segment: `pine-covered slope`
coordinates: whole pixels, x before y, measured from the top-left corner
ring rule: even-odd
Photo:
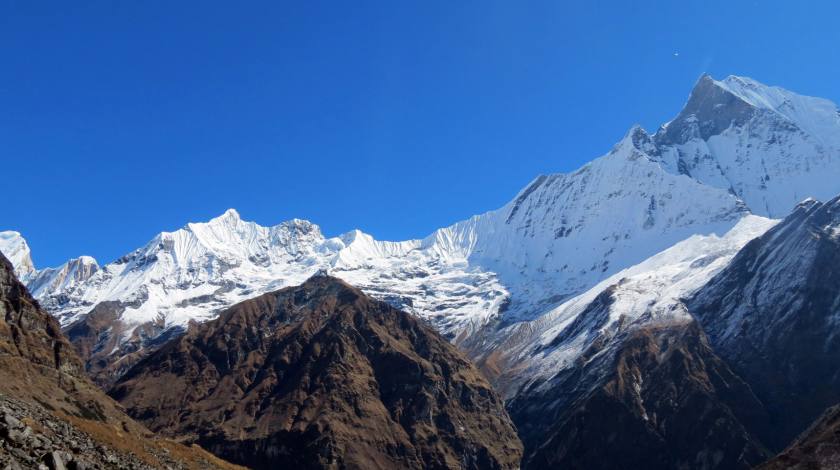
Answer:
[[[200,444],[216,454],[254,468],[408,468],[517,469],[521,458],[521,445],[500,399],[479,372],[448,342],[412,316],[374,299],[337,279],[319,274],[301,285],[262,295],[234,306],[222,313],[218,319],[196,326],[138,364],[118,382],[111,392],[132,414],[154,430]]]

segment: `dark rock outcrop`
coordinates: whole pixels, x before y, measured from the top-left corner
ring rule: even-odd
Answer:
[[[224,458],[255,468],[416,468],[512,469],[519,467],[522,446],[500,400],[480,373],[450,344],[417,319],[367,295],[337,279],[317,275],[300,286],[288,288],[240,303],[223,312],[218,319],[193,327],[130,370],[110,392],[131,414],[157,432],[198,443]]]

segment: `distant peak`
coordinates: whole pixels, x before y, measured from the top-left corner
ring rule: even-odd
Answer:
[[[305,219],[294,218],[283,222],[279,224],[280,226],[294,229],[298,230],[309,231],[314,230],[312,229],[318,230],[317,225]]]
[[[715,79],[708,73],[704,72],[698,79],[695,83],[694,88],[698,87],[699,86],[703,83],[715,82]]]
[[[24,237],[18,231],[0,231],[0,250],[9,260],[13,265],[18,276],[22,278],[34,272],[35,268],[31,258],[30,249]]]
[[[240,214],[239,214],[237,210],[233,208],[229,208],[220,216],[217,218],[224,219],[232,219],[241,220]]]
[[[23,239],[23,238],[20,232],[11,230],[6,230],[8,231],[0,231],[0,239],[8,239],[19,238]]]
[[[216,217],[209,220],[206,224],[211,226],[226,225],[235,225],[242,220],[239,213],[235,209],[231,208],[220,215]],[[192,223],[187,226],[204,225],[200,223],[198,224],[192,224]]]
[[[749,77],[733,75],[730,75],[718,83],[727,84],[737,84],[743,86],[748,86],[758,88],[769,87]]]
[[[350,231],[343,234],[339,235],[339,237],[345,245],[349,245],[359,240],[363,240],[366,238],[372,238],[357,228]]]
[[[717,81],[708,74],[703,74],[696,83],[690,94],[687,102],[677,117],[658,132],[656,136],[657,143],[684,143],[693,138],[707,139],[712,136],[720,134],[731,126],[744,124],[753,116],[756,110],[756,106],[740,94],[733,91],[733,87],[724,82]],[[734,76],[732,83],[742,78]]]
[[[639,124],[634,124],[630,129],[625,136],[624,139],[628,139],[632,142],[635,147],[640,148],[641,145],[647,144],[650,140],[650,136],[646,130]]]
[[[83,255],[71,261],[76,261],[81,264],[84,265],[93,265],[98,266],[98,264],[97,260],[93,257],[87,255]]]

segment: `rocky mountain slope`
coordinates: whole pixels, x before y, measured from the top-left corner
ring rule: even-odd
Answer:
[[[743,246],[775,225],[776,221],[756,216],[747,216],[724,235],[696,235],[684,240],[638,264],[616,273],[582,294],[572,298],[537,319],[508,326],[487,334],[470,338],[462,345],[492,379],[506,398],[511,398],[523,389],[531,389],[538,381],[551,388],[551,378],[561,371],[574,367],[593,345],[605,350],[620,347],[626,331],[658,325],[686,324],[693,321],[682,300],[699,289],[730,262]]]
[[[780,455],[760,466],[758,470],[790,470],[831,469],[840,468],[840,406],[833,406],[826,411]]]
[[[518,469],[522,447],[500,399],[479,372],[448,342],[410,315],[371,298],[335,278],[319,274],[297,287],[287,288],[240,303],[223,312],[218,319],[194,327],[134,367],[114,387],[110,393],[153,430],[201,444],[218,455],[254,468],[417,468]]]
[[[31,274],[30,285],[43,305],[67,327],[75,325],[73,340],[101,383],[107,384],[167,338],[181,333],[191,321],[206,321],[236,302],[302,281],[322,268],[375,296],[424,319],[457,343],[511,324],[537,319],[611,276],[695,234],[724,234],[748,213],[780,218],[805,196],[828,198],[840,191],[840,183],[830,176],[840,171],[840,120],[836,105],[822,99],[806,97],[737,76],[718,81],[706,76],[699,80],[682,111],[653,135],[636,126],[606,155],[571,173],[539,176],[504,207],[439,230],[421,240],[381,242],[357,230],[331,239],[322,235],[316,225],[296,219],[270,228],[243,221],[234,210],[206,223],[192,224],[174,232],[162,232],[145,246],[101,268],[91,259],[82,257],[60,268]],[[15,249],[0,237],[0,251]]]
[[[767,421],[763,405],[747,386],[714,351],[682,302],[726,266],[743,246],[775,225],[776,221],[749,215],[723,236],[693,236],[635,266],[618,273],[538,319],[504,328],[464,344],[508,400],[508,408],[525,445],[523,468],[613,468],[621,462],[640,468],[748,468],[772,455],[752,430]]]
[[[550,388],[539,382],[515,397],[509,405],[510,412],[518,426],[527,451],[522,467],[529,469],[575,468],[598,469],[631,468],[660,469],[748,469],[772,456],[752,431],[768,422],[761,403],[746,384],[713,352],[700,328],[692,322],[670,326],[655,325],[623,331],[615,349],[593,344],[574,365],[561,371],[553,379]]]
[[[771,413],[772,426],[765,428],[764,439],[777,450],[784,447],[828,407],[840,401],[840,341],[838,323],[840,315],[840,201],[840,196],[825,203],[810,200],[803,203],[785,220],[749,244],[718,274],[688,302],[689,309],[699,319],[717,351],[741,377],[746,380]]]
[[[780,223],[750,215],[723,237],[692,237],[640,264],[615,275],[536,320],[501,329],[472,352],[510,400],[508,407],[525,445],[524,468],[550,468],[555,465],[588,468],[609,467],[617,462],[633,462],[646,468],[747,468],[785,447],[828,406],[839,401],[836,315],[840,304],[840,282],[835,273],[840,251],[840,196],[825,203],[806,200]]]
[[[185,447],[170,441],[158,439],[146,429],[129,418],[117,404],[86,379],[82,362],[62,335],[56,320],[43,311],[16,277],[12,265],[4,256],[0,255],[0,465],[10,469],[47,467],[54,470],[68,468],[129,468],[230,469],[234,467],[196,448]]]

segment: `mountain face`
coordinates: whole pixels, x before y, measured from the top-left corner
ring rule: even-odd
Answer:
[[[100,268],[94,257],[82,256],[71,260],[56,268],[48,268],[32,272],[27,278],[27,286],[34,296],[50,299],[48,296],[55,292],[71,292],[79,286],[84,286],[84,283],[98,272]]]
[[[699,80],[680,114],[652,135],[636,126],[607,154],[571,173],[539,176],[504,207],[438,230],[422,240],[384,242],[358,231],[327,239],[313,223],[295,219],[270,228],[247,222],[232,210],[210,221],[159,234],[145,246],[101,267],[85,257],[42,275],[26,277],[40,302],[72,333],[71,338],[100,383],[109,384],[136,361],[174,335],[181,334],[191,321],[205,322],[234,303],[302,281],[323,268],[374,296],[428,321],[457,344],[494,334],[497,328],[537,319],[610,277],[695,234],[724,234],[748,213],[779,218],[807,195],[825,199],[840,191],[840,184],[831,176],[839,171],[840,121],[836,105],[738,77],[717,81],[706,75]],[[0,252],[13,249],[0,238]]]
[[[840,192],[834,177],[840,169],[840,112],[835,104],[827,100],[798,95],[777,87],[768,87],[748,78],[732,77],[717,82],[707,75],[700,79],[682,112],[652,137],[659,154],[658,160],[670,171],[688,175],[703,184],[729,190],[744,202],[754,214],[775,218],[785,217],[799,201],[809,197],[827,201]]]
[[[776,221],[752,215],[745,217],[724,235],[696,235],[688,238],[638,264],[614,274],[583,293],[570,299],[537,319],[498,329],[494,333],[470,338],[461,345],[494,382],[505,398],[509,399],[540,382],[546,387],[553,387],[552,379],[558,372],[575,366],[592,347],[613,351],[620,346],[626,332],[636,328],[647,329],[657,325],[687,324],[693,321],[683,302],[684,298],[699,289],[730,262],[743,246],[775,225]]]
[[[771,456],[753,430],[768,422],[762,403],[709,345],[708,340],[686,308],[684,300],[725,267],[743,246],[775,225],[776,221],[748,215],[723,236],[693,236],[633,267],[622,271],[537,319],[501,329],[494,334],[464,343],[469,353],[508,400],[508,408],[525,446],[523,468],[614,468],[620,464],[636,468],[748,468]]]
[[[42,310],[23,284],[18,281],[11,263],[0,254],[0,315],[0,352],[6,357],[18,359],[40,366],[56,369],[60,373],[79,379],[84,378],[84,366],[75,354],[71,345],[62,334],[59,326],[55,319]]]
[[[287,288],[234,305],[215,320],[195,326],[138,364],[120,379],[111,392],[133,415],[154,430],[205,446],[217,454],[253,468],[413,468],[518,469],[522,448],[501,401],[480,373],[448,342],[412,316],[371,297],[335,278],[319,274],[297,287]]]
[[[774,422],[765,431],[763,438],[777,450],[785,446],[828,407],[840,401],[840,340],[837,326],[840,313],[840,228],[840,196],[825,203],[810,200],[803,203],[787,218],[762,236],[752,241],[734,258],[730,264],[692,297],[688,304],[690,311],[699,319],[717,351],[741,377],[745,379],[770,412]]]
[[[42,310],[24,286],[19,282],[9,261],[0,254],[0,465],[8,469],[31,468],[64,469],[66,464],[71,468],[133,468],[142,469],[165,468],[186,468],[234,469],[234,467],[196,448],[187,448],[172,442],[157,439],[147,430],[126,416],[119,406],[86,379],[82,362],[61,332],[57,321]]]
[[[536,383],[512,400],[509,409],[519,427],[527,452],[522,467],[528,469],[576,468],[597,469],[630,468],[661,469],[687,468],[696,469],[748,469],[772,456],[749,430],[768,423],[761,403],[752,393],[748,385],[739,378],[715,355],[699,327],[693,322],[687,324],[636,328],[625,331],[615,352],[593,344],[580,360],[554,377],[555,387],[544,387]]]

